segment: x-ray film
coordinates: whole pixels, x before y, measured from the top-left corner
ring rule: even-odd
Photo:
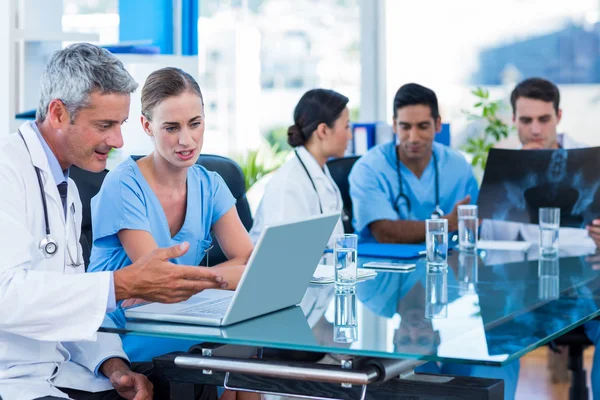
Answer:
[[[479,218],[538,224],[538,210],[542,207],[558,207],[561,211],[561,226],[583,228],[596,218],[600,218],[600,195],[597,191],[600,187],[600,147],[565,150],[561,149],[553,150],[514,150],[494,149],[490,151],[478,200]]]

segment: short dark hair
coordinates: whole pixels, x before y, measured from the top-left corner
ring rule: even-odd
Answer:
[[[421,105],[429,106],[432,118],[436,121],[439,116],[439,109],[437,97],[434,91],[421,85],[414,83],[408,83],[399,88],[395,95],[393,103],[393,114],[396,118],[397,110],[406,106]]]
[[[317,128],[319,124],[324,123],[331,128],[346,107],[349,100],[346,96],[332,90],[322,89],[312,89],[305,93],[301,98],[295,108],[294,113],[294,124],[288,128],[288,142],[291,147],[296,147],[305,144],[310,138],[312,134]]]
[[[168,98],[178,96],[188,91],[199,96],[202,104],[204,104],[201,90],[196,80],[188,73],[178,68],[170,67],[166,67],[150,73],[143,87],[141,97],[141,112],[148,120],[152,120],[152,112],[158,105]]]
[[[558,114],[560,99],[560,94],[556,85],[550,81],[542,78],[533,77],[525,80],[519,83],[512,92],[510,98],[513,114],[514,115],[516,111],[516,100],[521,97],[539,100],[546,102],[552,102],[555,110]]]

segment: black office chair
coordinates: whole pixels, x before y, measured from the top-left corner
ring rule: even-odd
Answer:
[[[244,227],[249,231],[252,227],[253,221],[248,201],[247,201],[244,175],[242,170],[236,162],[228,158],[222,156],[206,154],[201,154],[197,162],[208,170],[218,173],[223,179],[236,200],[236,206],[238,214]],[[208,253],[209,267],[223,262],[227,259],[212,232],[213,247]],[[207,265],[203,259],[202,265]]]
[[[359,158],[359,156],[349,156],[328,161],[327,166],[335,183],[336,183],[341,193],[343,205],[344,217],[343,222],[345,233],[353,233],[354,229],[352,225],[353,213],[352,201],[350,197],[348,176],[354,164]]]
[[[584,368],[584,360],[583,353],[586,347],[592,345],[592,343],[584,332],[584,326],[579,327],[557,338],[550,343],[550,348],[556,351],[556,346],[566,346],[568,349],[568,368],[571,373],[571,380],[569,392],[569,400],[587,400],[589,397],[589,390],[587,386],[586,371]]]
[[[108,171],[106,170],[99,173],[94,173],[72,166],[69,171],[69,176],[73,179],[77,186],[82,204],[82,222],[80,242],[83,250],[83,257],[86,271],[89,264],[89,260],[91,252],[91,247],[93,242],[92,231],[91,211],[90,206],[91,199],[97,194]]]

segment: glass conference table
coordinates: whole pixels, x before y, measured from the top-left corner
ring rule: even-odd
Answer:
[[[390,393],[443,394],[448,398],[455,390],[459,398],[470,392],[469,398],[502,398],[503,384],[499,380],[456,377],[450,380],[442,376],[414,374],[415,367],[428,361],[473,364],[502,367],[540,346],[600,315],[600,258],[583,249],[562,249],[557,258],[539,258],[537,248],[527,252],[494,250],[469,253],[455,250],[450,253],[447,268],[431,268],[422,260],[415,260],[415,269],[404,272],[377,270],[377,276],[357,283],[354,293],[338,294],[333,285],[309,285],[301,305],[223,328],[207,327],[170,323],[126,320],[120,316],[107,317],[100,330],[114,333],[190,339],[200,344],[197,348],[155,359],[176,379],[197,383],[215,384],[274,393],[292,393],[319,398],[394,398]],[[359,266],[375,259],[359,257]]]

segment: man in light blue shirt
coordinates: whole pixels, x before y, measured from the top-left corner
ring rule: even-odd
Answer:
[[[434,215],[447,219],[449,232],[456,231],[458,226],[457,207],[462,204],[477,203],[478,187],[471,167],[460,153],[446,146],[434,142],[435,134],[441,130],[441,122],[436,95],[432,90],[412,82],[401,87],[395,95],[394,106],[393,128],[398,140],[379,145],[369,151],[356,162],[349,176],[350,190],[353,205],[354,227],[362,240],[386,243],[420,243],[425,241],[425,220]]]

